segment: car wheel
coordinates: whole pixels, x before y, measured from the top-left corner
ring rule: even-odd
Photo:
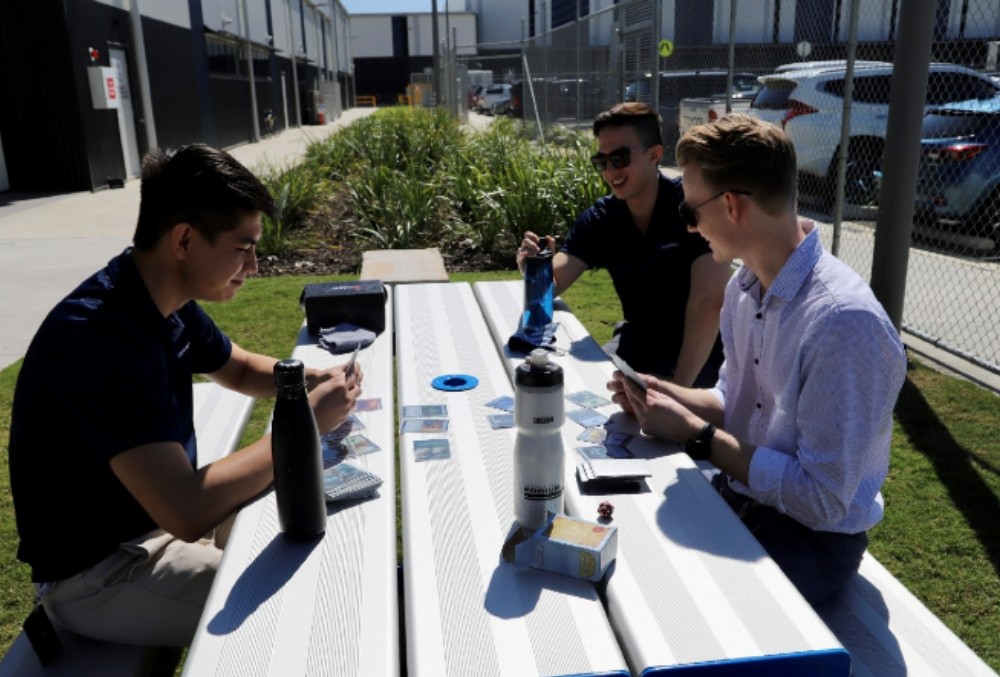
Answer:
[[[871,141],[856,141],[850,143],[845,174],[845,187],[844,194],[846,202],[860,206],[877,206],[881,171],[882,151],[882,144]]]

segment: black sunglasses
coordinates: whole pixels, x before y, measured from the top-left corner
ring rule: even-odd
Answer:
[[[722,191],[693,207],[689,206],[686,201],[680,201],[678,208],[678,214],[681,224],[689,228],[693,228],[697,227],[698,221],[697,210],[703,206],[721,197],[727,193],[731,193],[749,196],[753,195],[753,192],[736,189],[728,189]]]
[[[633,149],[645,149],[650,147],[641,145],[632,147],[623,147],[613,150],[607,154],[598,152],[590,158],[592,164],[597,171],[602,172],[606,170],[608,164],[617,169],[629,167],[631,159],[631,153]]]

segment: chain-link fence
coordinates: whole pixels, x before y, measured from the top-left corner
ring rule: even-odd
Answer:
[[[464,80],[462,97],[452,94],[451,101],[487,114],[509,114],[523,119],[544,134],[551,124],[587,129],[597,113],[622,100],[646,101],[658,109],[662,117],[666,164],[673,164],[673,148],[684,129],[732,110],[749,112],[783,127],[797,146],[800,174],[800,211],[820,223],[826,246],[870,280],[875,228],[880,212],[895,206],[879,202],[901,0],[841,0],[811,3],[756,0],[685,4],[674,0],[625,0],[604,10],[590,11],[582,0],[541,5],[534,35],[507,43],[476,46],[476,56],[450,56],[451,66],[441,65],[451,82],[463,82],[455,73],[489,73],[489,83],[511,86],[488,101],[474,97],[483,78]],[[995,0],[957,0],[936,3],[914,214],[902,324],[907,331],[995,373],[1000,373],[1000,332],[994,308],[998,297],[1000,216],[1000,7]]]

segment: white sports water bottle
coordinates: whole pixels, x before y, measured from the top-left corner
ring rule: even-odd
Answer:
[[[533,531],[547,523],[549,515],[563,512],[564,453],[561,432],[564,421],[563,387],[564,377],[562,367],[549,360],[549,351],[536,348],[516,370],[514,415],[517,431],[514,453],[514,502],[515,518],[523,530]]]

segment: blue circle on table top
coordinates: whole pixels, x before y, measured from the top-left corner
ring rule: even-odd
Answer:
[[[479,380],[475,377],[470,375],[460,374],[447,374],[436,377],[432,380],[431,384],[436,390],[455,392],[463,391],[472,389],[478,386]]]

